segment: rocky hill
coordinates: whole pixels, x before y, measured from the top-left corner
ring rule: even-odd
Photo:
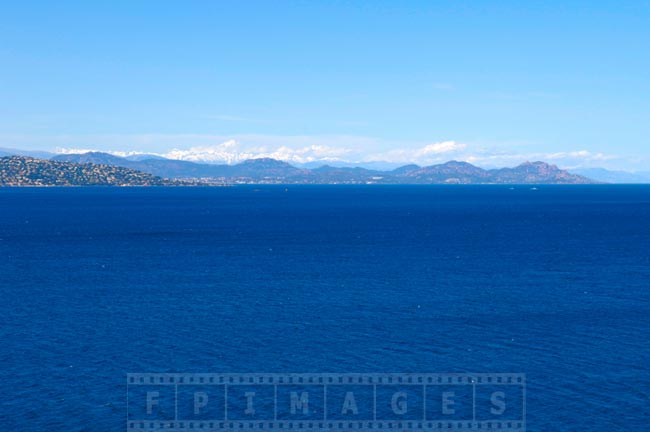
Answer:
[[[31,157],[15,156],[0,157],[0,186],[134,186],[156,186],[179,185],[178,181],[167,180],[150,174],[122,167],[87,163],[83,164],[49,160],[36,159]]]

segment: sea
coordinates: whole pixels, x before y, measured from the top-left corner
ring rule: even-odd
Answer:
[[[127,373],[525,373],[526,429],[532,431],[650,431],[650,185],[619,185],[351,186],[244,185],[231,187],[71,188],[0,188],[0,426],[7,431],[127,431]]]

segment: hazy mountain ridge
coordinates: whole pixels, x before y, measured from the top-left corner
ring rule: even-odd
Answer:
[[[650,172],[632,172],[613,170],[609,170],[602,168],[584,168],[580,169],[573,169],[569,172],[584,176],[599,181],[609,183],[636,184],[645,184],[650,183]]]
[[[0,157],[15,156],[22,156],[35,158],[40,159],[49,159],[55,156],[57,154],[51,152],[35,150],[23,150],[19,149],[11,148],[0,147]]]
[[[485,170],[466,162],[454,161],[423,167],[412,164],[389,171],[374,170],[360,167],[335,167],[327,165],[310,169],[296,167],[286,162],[268,158],[252,159],[233,165],[216,165],[158,158],[141,160],[132,160],[103,153],[94,152],[82,154],[68,154],[55,156],[53,160],[81,163],[92,163],[119,166],[149,173],[160,177],[176,179],[192,179],[215,183],[253,183],[360,184],[373,183],[396,184],[512,184],[525,183],[570,184],[585,184],[597,182],[586,177],[574,174],[544,162],[527,162],[516,167]]]
[[[68,162],[39,159],[21,156],[0,157],[0,186],[88,186],[92,185],[99,186],[167,186],[181,184],[176,181],[160,178],[147,173],[117,166],[90,164],[80,164]]]

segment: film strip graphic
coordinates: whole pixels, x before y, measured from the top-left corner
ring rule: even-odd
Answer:
[[[521,373],[363,373],[253,373],[235,374],[205,373],[129,373],[127,377],[127,431],[145,430],[235,432],[273,431],[312,432],[340,431],[389,432],[404,431],[421,432],[446,430],[461,431],[493,431],[524,432],[526,427],[526,376]]]

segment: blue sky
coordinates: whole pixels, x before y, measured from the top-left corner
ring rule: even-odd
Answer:
[[[88,149],[122,152],[151,152],[180,158],[236,161],[246,157],[273,156],[296,162],[319,160],[364,162],[375,161],[432,163],[452,159],[464,159],[483,166],[513,165],[527,159],[544,159],[564,167],[595,166],[650,171],[650,1],[625,2],[489,1],[371,1],[218,1],[4,2],[0,17],[0,147],[53,150]]]

